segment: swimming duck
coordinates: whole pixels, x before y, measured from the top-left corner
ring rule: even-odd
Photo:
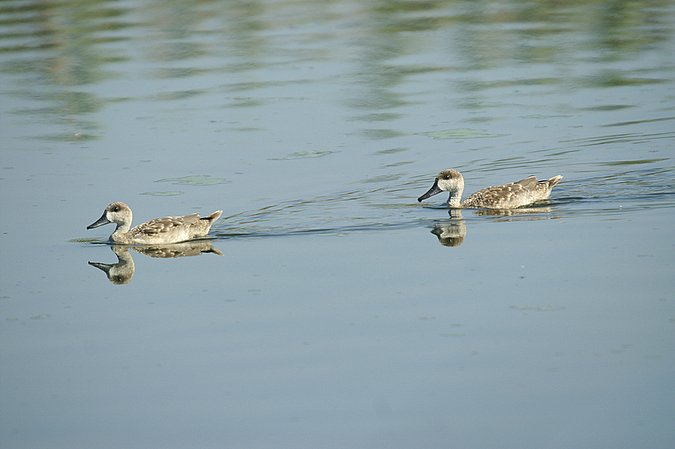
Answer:
[[[183,216],[156,218],[130,229],[132,220],[132,212],[129,206],[122,202],[113,202],[108,205],[103,214],[98,220],[87,227],[89,230],[110,223],[115,223],[117,227],[110,237],[110,241],[121,244],[165,244],[181,242],[206,236],[214,222],[221,216],[222,211],[218,210],[206,217],[200,217],[197,213]]]
[[[563,176],[557,175],[547,180],[540,181],[534,176],[530,176],[524,179],[508,184],[488,187],[472,194],[462,202],[461,197],[464,187],[464,178],[459,171],[452,169],[447,169],[440,172],[435,179],[433,186],[424,194],[418,198],[419,202],[444,191],[449,192],[448,205],[452,208],[478,208],[501,209],[513,209],[532,204],[549,198],[552,188],[562,180]]]

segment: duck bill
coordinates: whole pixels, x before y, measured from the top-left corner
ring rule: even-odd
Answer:
[[[106,212],[104,212],[102,216],[95,222],[89,225],[86,229],[91,229],[99,227],[109,223],[111,223],[106,217]]]
[[[436,180],[431,188],[424,194],[418,198],[418,202],[420,202],[428,198],[437,194],[441,193],[442,191],[438,186],[438,180]]]
[[[93,262],[89,261],[88,264],[97,268],[103,271],[107,274],[110,270],[113,265],[111,264],[102,263],[98,262]]]

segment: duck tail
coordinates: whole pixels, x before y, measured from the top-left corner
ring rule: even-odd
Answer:
[[[549,188],[552,188],[560,182],[563,178],[563,176],[561,175],[556,175],[556,176],[549,178],[547,182],[548,182]]]
[[[221,211],[223,210],[218,210],[216,211],[215,211],[211,214],[210,215],[205,217],[201,217],[202,220],[206,220],[210,222],[211,223],[213,223],[219,219],[223,212]]]

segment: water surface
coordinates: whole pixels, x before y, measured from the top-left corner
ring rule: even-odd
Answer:
[[[465,448],[674,447],[675,355],[675,162],[675,9],[671,2],[369,2],[249,1],[245,2],[57,2],[7,1],[0,3],[0,333],[0,447],[401,448]],[[113,199],[130,203],[137,223],[161,215],[225,210],[209,241],[169,250],[112,247],[104,243],[112,228],[85,229]],[[509,214],[446,210],[441,196],[417,204],[438,171],[451,166],[464,172],[467,192],[525,177],[565,175],[548,204]]]

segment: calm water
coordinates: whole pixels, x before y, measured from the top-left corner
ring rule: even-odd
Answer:
[[[667,1],[494,2],[466,1],[404,2],[220,1],[181,2],[149,1],[2,1],[0,7],[0,448],[9,448],[550,448],[671,448],[675,446],[675,82],[675,4]],[[85,231],[112,199],[130,203],[137,223],[160,215],[225,210],[211,241],[174,248],[172,254],[104,245],[112,227]],[[531,175],[565,175],[548,205],[513,214],[449,213],[439,195],[420,205],[415,199],[429,188],[436,172],[450,166],[465,173],[467,192]]]

